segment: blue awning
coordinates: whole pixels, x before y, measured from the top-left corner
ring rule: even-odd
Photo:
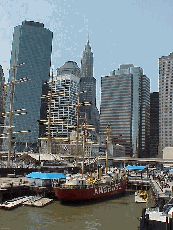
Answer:
[[[25,176],[28,178],[43,179],[65,179],[66,177],[67,176],[61,173],[47,173],[37,172],[33,172]]]
[[[146,168],[146,166],[137,166],[133,165],[135,166],[128,165],[128,167],[127,165],[125,169],[128,170],[142,170]]]

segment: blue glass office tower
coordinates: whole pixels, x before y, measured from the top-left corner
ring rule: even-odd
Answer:
[[[52,43],[53,33],[48,29],[44,28],[44,24],[42,23],[30,21],[25,21],[21,23],[23,24],[14,28],[13,40],[11,56],[10,67],[11,67],[10,72],[9,81],[13,81],[13,69],[15,58],[15,52],[16,54],[16,64],[25,63],[24,65],[17,67],[15,79],[27,78],[30,79],[29,81],[15,85],[14,97],[13,110],[22,109],[26,109],[27,114],[23,116],[13,116],[13,130],[16,131],[31,130],[31,133],[23,134],[16,134],[14,137],[14,142],[16,142],[17,147],[25,146],[26,141],[29,147],[36,148],[37,142],[39,135],[39,128],[37,120],[41,119],[40,118],[41,99],[42,91],[42,87],[44,82],[49,80],[50,74]],[[6,124],[8,124],[8,119],[6,119]],[[9,110],[8,105],[5,109]],[[8,102],[9,100],[9,93],[8,95]],[[17,150],[22,150],[21,148]]]

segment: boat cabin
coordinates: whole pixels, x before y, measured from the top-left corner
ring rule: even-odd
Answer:
[[[69,176],[67,177],[66,178],[66,185],[68,185],[81,186],[86,185],[86,181],[85,178],[78,178],[80,177],[74,178]]]

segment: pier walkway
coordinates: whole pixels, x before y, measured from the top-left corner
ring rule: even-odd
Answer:
[[[1,177],[0,180],[0,204],[4,203],[6,201],[15,199],[26,196],[32,196],[37,195],[35,196],[50,197],[54,197],[54,192],[51,187],[47,187],[34,185],[30,185],[28,182],[28,178],[24,177],[16,177],[12,178],[6,177]],[[46,199],[42,199],[41,202],[36,202],[39,204],[36,206],[44,206],[45,202],[46,204]],[[11,205],[10,203],[9,207]]]
[[[151,179],[150,180],[150,184],[154,193],[154,194],[157,200],[159,197],[165,197],[165,193],[164,193],[162,188],[160,184],[157,180]]]
[[[172,195],[173,182],[167,181],[167,183],[160,182],[158,178],[156,177],[150,176],[146,174],[148,173],[143,173],[142,176],[138,176],[133,173],[128,178],[127,185],[127,189],[143,190],[147,190],[150,188],[151,188],[154,194],[156,200],[160,199],[158,198],[163,198],[164,200],[168,200]],[[167,187],[163,186],[166,184],[167,184]]]

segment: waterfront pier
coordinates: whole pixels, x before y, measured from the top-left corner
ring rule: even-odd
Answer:
[[[151,185],[150,186],[150,181],[148,179],[132,178],[128,178],[127,183],[127,189],[136,190],[149,190],[149,189]]]
[[[39,186],[33,185],[29,185],[28,180],[28,178],[24,177],[14,178],[2,177],[4,178],[0,178],[0,204],[8,200],[11,200],[18,197],[29,196],[33,196],[50,197],[54,197],[54,195],[53,190],[49,187]]]

